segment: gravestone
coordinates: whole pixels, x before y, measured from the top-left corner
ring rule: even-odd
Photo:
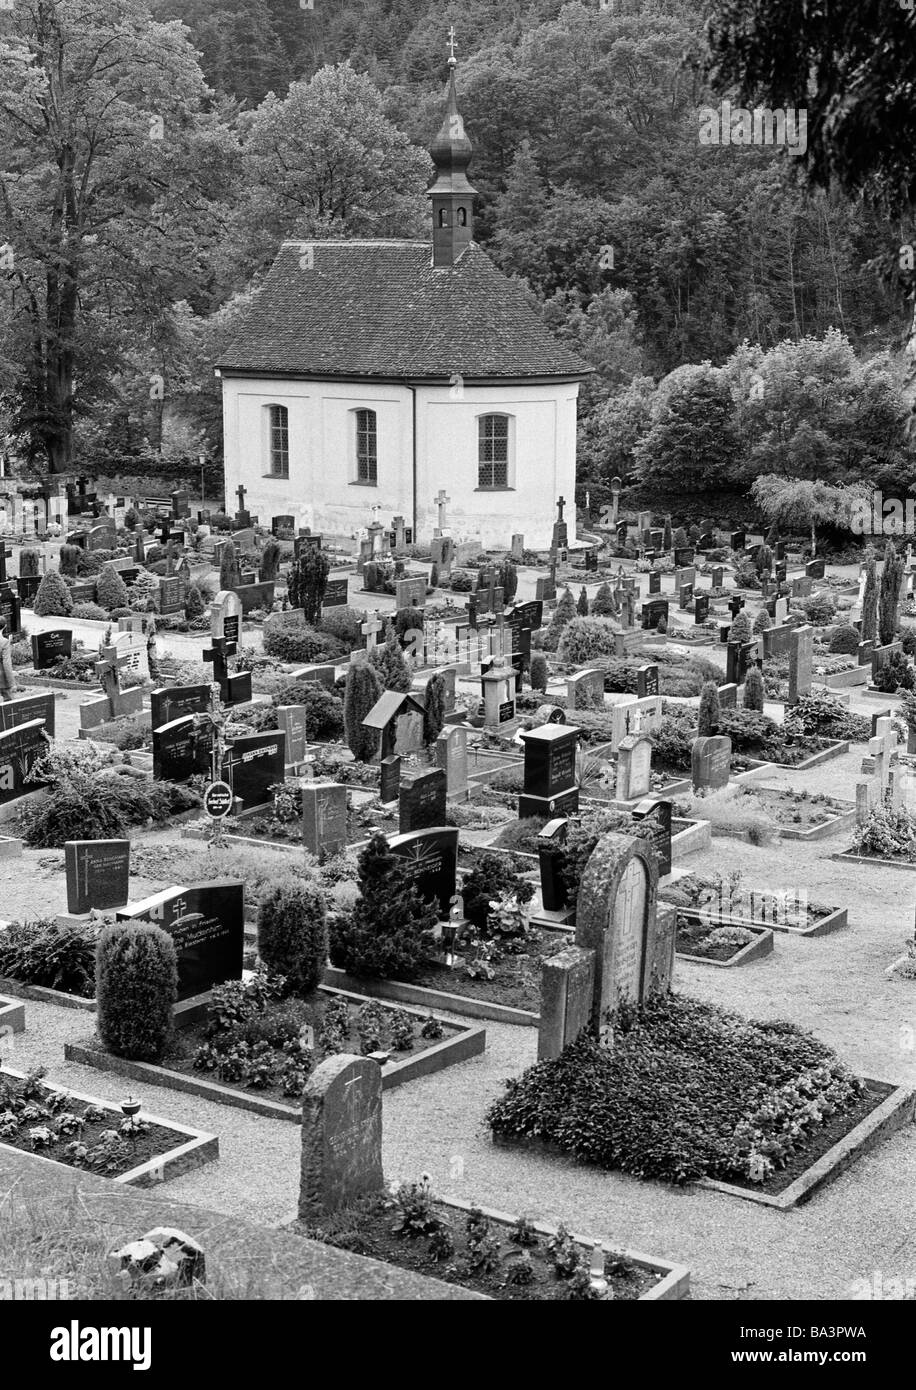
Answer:
[[[73,635],[70,629],[54,629],[32,635],[31,642],[33,667],[37,670],[46,670],[52,667],[58,659],[71,657]]]
[[[556,580],[552,577],[548,577],[540,576],[536,578],[536,601],[543,602],[550,602],[555,600],[557,595]]]
[[[214,741],[214,730],[209,721],[198,721],[191,715],[186,715],[159,726],[153,729],[153,779],[182,783],[197,775],[209,775],[212,770],[212,760]]]
[[[694,620],[696,626],[707,623],[709,612],[709,597],[705,594],[699,594],[695,596],[694,605]]]
[[[328,689],[333,689],[336,679],[336,666],[332,664],[311,664],[298,669],[292,674],[291,680],[295,682],[310,682],[317,683]]]
[[[587,573],[596,573],[599,567],[598,551],[594,549],[589,549],[585,552],[584,561],[584,568]]]
[[[567,909],[566,886],[562,871],[564,861],[563,850],[567,840],[569,822],[564,816],[546,822],[537,839],[542,906],[544,913],[565,914]]]
[[[637,668],[637,698],[643,698],[659,695],[659,666],[655,663],[648,663]]]
[[[34,764],[48,749],[48,737],[45,731],[45,721],[39,718],[18,724],[0,734],[0,805],[4,805],[13,800],[28,793],[40,790],[40,784],[26,781],[27,777]]]
[[[692,783],[694,792],[714,791],[728,784],[730,773],[731,739],[721,735],[699,737],[693,741],[691,757]]]
[[[447,793],[447,781],[445,772],[438,768],[413,774],[402,779],[399,794],[399,833],[403,834],[431,827],[439,827],[445,825]]]
[[[348,589],[349,581],[347,577],[328,580],[321,602],[322,610],[348,605]]]
[[[306,849],[321,861],[343,852],[347,844],[347,789],[345,785],[333,783],[306,783],[301,787],[303,840]]]
[[[0,587],[0,619],[5,625],[10,636],[17,635],[21,632],[21,604],[19,595],[10,583]]]
[[[607,1043],[613,1043],[613,1020],[620,1005],[639,1005],[655,995],[669,991],[674,961],[674,943],[669,916],[657,913],[658,860],[650,844],[639,838],[612,833],[600,840],[586,866],[579,886],[575,940],[577,947],[595,952],[589,1028]]]
[[[697,542],[697,549],[701,551],[711,550],[714,546],[714,537],[712,532],[706,531],[701,534]]]
[[[6,702],[0,702],[0,732],[5,732],[27,723],[37,720],[43,720],[45,732],[49,738],[54,738],[56,709],[54,693],[42,692],[16,697]]]
[[[442,730],[436,740],[435,748],[437,765],[446,774],[447,796],[465,799],[468,785],[467,729],[460,726],[452,726]]]
[[[112,518],[109,524],[101,523],[90,528],[87,533],[87,550],[92,551],[113,549],[116,543],[116,533]]]
[[[390,838],[389,847],[393,853],[410,864],[411,878],[423,899],[436,901],[441,920],[448,919],[451,902],[455,894],[459,832],[457,828],[440,826],[397,835]]]
[[[572,710],[582,709],[586,710],[603,707],[604,703],[604,674],[599,670],[586,669],[575,673],[567,678],[567,709]]]
[[[656,630],[659,620],[664,618],[667,624],[669,611],[669,601],[662,599],[653,599],[648,602],[643,602],[641,610],[641,625],[643,630]]]
[[[625,801],[640,799],[648,795],[651,784],[651,766],[652,742],[649,736],[638,734],[625,737],[621,742],[617,750],[616,799]]]
[[[383,1190],[382,1147],[382,1086],[380,1065],[371,1059],[341,1054],[322,1061],[309,1076],[303,1098],[301,1167],[298,1212],[301,1221],[318,1226],[329,1215],[363,1197]]]
[[[190,715],[209,712],[211,705],[212,693],[210,683],[200,683],[191,685],[175,685],[158,688],[150,692],[151,724],[153,729]]]
[[[246,615],[255,610],[262,610],[269,613],[273,607],[275,586],[273,580],[258,582],[254,576],[244,575],[235,592],[242,606],[242,614]]]
[[[380,763],[380,801],[385,805],[389,805],[399,800],[401,758],[393,754],[382,759]]]
[[[661,590],[661,572],[656,570],[649,571],[648,595],[660,594]]]
[[[68,912],[72,914],[83,914],[93,910],[104,910],[120,907],[127,903],[129,896],[130,839],[110,839],[106,840],[82,840],[65,842],[65,869]]]
[[[399,611],[415,607],[422,610],[426,599],[427,581],[425,577],[399,579],[395,583],[395,594],[396,610]]]
[[[281,730],[277,729],[243,736],[232,741],[223,760],[222,779],[228,782],[235,796],[241,798],[243,810],[271,803],[273,786],[284,782],[286,761],[285,736]]]
[[[792,630],[790,638],[789,657],[790,658],[788,704],[794,704],[804,695],[810,693],[813,673],[813,651],[814,629],[807,625]]]
[[[695,550],[691,547],[679,547],[674,549],[674,563],[677,569],[693,565],[695,557]]]
[[[183,602],[181,592],[181,581],[177,575],[159,577],[158,596],[158,611],[163,615],[176,614],[183,609]]]
[[[724,585],[724,568],[721,566],[715,566],[712,571],[711,580],[712,588],[716,590],[722,589]]]
[[[746,536],[744,531],[737,531],[730,533],[729,545],[733,551],[743,551],[745,547]]]
[[[540,817],[547,819],[570,814],[578,809],[578,789],[576,783],[576,754],[579,730],[564,724],[545,724],[539,727],[521,733],[524,749],[524,790],[519,799],[518,810],[519,818]]]
[[[679,594],[679,609],[686,610],[694,600],[693,587],[693,583],[682,583],[678,592]]]
[[[210,990],[213,986],[242,976],[244,937],[244,884],[235,880],[217,880],[209,883],[184,887],[176,886],[117,911],[118,922],[150,921],[173,936],[178,958],[178,1000],[182,1001]]]
[[[511,546],[510,557],[514,563],[519,564],[523,562],[524,554],[524,535],[520,533],[513,533],[511,540]]]
[[[553,1060],[590,1025],[594,1001],[594,982],[596,967],[596,952],[576,946],[569,946],[544,960],[542,965],[540,1018],[538,1038],[538,1061]]]
[[[306,756],[307,744],[306,706],[297,704],[277,706],[276,713],[278,726],[286,735],[286,760],[288,765],[296,765],[302,763]]]
[[[726,682],[718,687],[718,696],[720,708],[737,708],[737,699],[738,687],[737,683],[731,682]]]
[[[806,564],[805,571],[806,576],[811,579],[823,579],[825,576],[825,563],[824,559],[813,559]]]
[[[170,496],[172,511],[172,515],[176,520],[188,517],[190,516],[189,493],[183,489],[179,489],[171,492]]]
[[[672,861],[671,840],[672,830],[672,803],[666,799],[654,800],[650,798],[640,802],[631,812],[632,818],[648,828],[650,833],[646,837],[656,853],[659,876],[663,877],[671,873]]]
[[[291,535],[295,530],[295,517],[291,515],[278,515],[271,518],[271,533],[276,538],[282,534]]]
[[[496,727],[515,718],[516,708],[515,697],[517,674],[513,668],[500,667],[487,671],[481,676],[481,680],[484,703],[484,722],[487,727]]]
[[[211,638],[224,638],[230,643],[239,641],[241,633],[242,604],[237,594],[231,590],[222,590],[217,593],[210,606],[210,622]]]

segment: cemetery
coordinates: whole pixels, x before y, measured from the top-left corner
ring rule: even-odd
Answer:
[[[482,550],[451,573],[456,589],[392,572],[388,589],[331,580],[347,563],[295,537],[278,541],[273,619],[245,606],[235,580],[208,561],[196,630],[143,616],[146,631],[57,615],[46,644],[34,633],[15,669],[24,683],[0,713],[15,748],[5,827],[20,856],[40,855],[65,887],[60,907],[32,893],[0,929],[0,988],[18,1008],[45,1009],[68,1020],[50,1077],[61,1067],[150,1093],[161,1121],[142,1118],[143,1149],[70,1132],[47,1105],[46,1146],[9,1120],[11,1146],[115,1178],[170,1167],[165,1132],[183,1123],[188,1101],[206,1107],[214,1146],[232,1115],[306,1131],[310,1089],[334,1059],[367,1058],[385,1100],[486,1060],[500,1029],[520,1039],[508,1084],[503,1070],[467,1116],[523,1169],[532,1144],[555,1164],[576,1163],[788,1210],[911,1117],[914,1092],[867,1067],[856,1070],[812,1028],[752,1022],[724,980],[778,970],[792,983],[804,967],[783,949],[799,936],[810,954],[857,931],[858,895],[826,883],[788,896],[755,859],[797,844],[808,865],[839,859],[916,863],[907,808],[908,706],[866,707],[867,685],[829,689],[811,611],[780,613],[787,645],[775,649],[761,622],[759,656],[721,640],[717,623],[686,624],[674,604],[647,632],[638,614],[664,596],[674,570],[616,553],[580,587],[590,612],[571,602],[572,561],[548,555],[557,595],[507,604],[503,594],[544,590],[533,551],[520,563]],[[432,1188],[417,1168],[317,1221],[299,1213],[303,1233],[493,1298],[682,1298],[689,1278],[682,1263],[639,1254],[533,1221],[524,1208],[509,1217]],[[883,964],[889,981],[906,988],[911,956],[901,932]],[[712,604],[732,594],[733,551],[721,545]],[[124,951],[136,931],[150,956],[141,979]],[[586,1119],[578,1087],[610,1098]],[[668,1080],[659,1094],[657,1059],[663,1036]],[[741,866],[715,873],[723,846]],[[746,586],[739,617],[760,602]],[[252,525],[251,548],[275,539]],[[187,556],[172,539],[176,570]]]
[[[0,1283],[60,1266],[81,1299],[435,1301],[791,1301],[849,1299],[863,1277],[916,1259],[910,1220],[916,1115],[916,507],[885,524],[912,486],[916,271],[903,254],[914,160],[885,137],[886,62],[912,87],[912,5],[868,21],[798,14],[798,45],[747,0],[661,16],[643,5],[482,6],[465,35],[420,4],[300,5],[298,16],[200,14],[167,23],[143,2],[79,16],[98,91],[99,148],[86,138],[68,0],[47,0],[47,23],[0,0],[0,50],[13,96],[0,125],[14,156],[0,202],[0,1200]],[[795,149],[802,199],[779,149],[754,152],[739,180],[728,149],[698,149],[694,99],[741,92],[744,66],[784,93],[786,49],[810,67],[811,154]],[[162,68],[150,92],[140,39]]]

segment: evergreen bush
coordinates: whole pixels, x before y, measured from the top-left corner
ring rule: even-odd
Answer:
[[[357,976],[407,980],[415,975],[432,943],[431,933],[438,919],[438,905],[420,899],[410,865],[393,854],[384,835],[377,832],[359,855],[358,864],[359,896],[351,911],[335,920],[329,929],[332,964]]]
[[[379,748],[379,730],[363,728],[362,722],[382,694],[384,688],[378,673],[368,660],[360,660],[348,667],[343,705],[344,721],[347,743],[357,761],[369,761],[377,756]]]
[[[73,609],[73,602],[69,588],[61,572],[57,570],[49,570],[43,577],[36,593],[34,604],[34,611],[37,616],[69,616]]]
[[[146,923],[108,925],[100,934],[96,952],[97,1025],[100,1038],[107,1049],[116,1055],[135,1060],[157,1062],[163,1057],[171,1035],[178,982],[176,949],[172,937],[160,928]]]
[[[289,880],[276,885],[260,905],[258,913],[258,952],[269,973],[285,976],[290,991],[301,996],[313,993],[321,981],[327,961],[328,944],[325,901],[318,887],[313,882]]]

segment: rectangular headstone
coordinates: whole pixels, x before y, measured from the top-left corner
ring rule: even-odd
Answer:
[[[640,802],[631,813],[633,818],[649,828],[651,833],[647,837],[654,848],[658,861],[660,877],[670,873],[672,864],[671,843],[672,803],[664,799],[657,800],[647,799]]]
[[[244,884],[235,880],[219,880],[186,887],[174,887],[117,911],[117,921],[150,921],[173,937],[178,959],[178,1000],[184,1000],[210,990],[213,986],[242,976],[244,937]]]
[[[446,773],[440,769],[432,769],[401,780],[399,797],[399,831],[402,835],[413,831],[445,825],[447,792]]]
[[[160,726],[190,715],[209,712],[211,704],[211,687],[208,682],[191,685],[176,685],[157,688],[150,692],[151,716],[151,725],[154,730]]]
[[[27,723],[37,720],[43,720],[45,733],[52,739],[55,735],[55,695],[51,692],[37,692],[33,694],[15,697],[11,700],[0,703],[0,732],[5,732]]]
[[[322,862],[327,858],[342,852],[347,846],[347,789],[345,785],[333,783],[307,783],[301,788],[303,839],[304,847]]]
[[[389,846],[392,852],[410,864],[412,878],[422,899],[436,901],[441,920],[448,919],[450,906],[456,891],[456,879],[459,832],[457,828],[438,826],[397,835],[389,838]]]
[[[714,791],[728,784],[730,775],[731,739],[724,736],[701,736],[694,741],[692,748],[692,782],[694,792]]]
[[[244,810],[271,803],[272,787],[284,782],[286,758],[285,735],[278,728],[237,738],[230,744],[223,762],[223,780],[228,782],[235,796],[241,798]]]
[[[83,914],[93,910],[106,910],[123,906],[129,899],[130,839],[66,841],[65,846],[65,869],[68,913]]]
[[[281,705],[276,708],[278,726],[286,735],[286,755],[287,763],[293,765],[301,763],[305,759],[307,747],[306,706],[298,705]]]
[[[33,668],[37,670],[46,670],[52,667],[58,659],[71,657],[73,636],[71,629],[52,629],[44,632],[33,634],[31,640]]]
[[[198,725],[192,715],[186,715],[155,727],[153,731],[153,775],[155,779],[181,783],[196,775],[206,775],[211,772],[214,735],[213,727],[206,723]]]
[[[380,801],[385,805],[389,805],[398,801],[400,788],[400,778],[401,758],[395,754],[381,759],[380,765]]]
[[[794,704],[804,695],[810,693],[813,673],[813,652],[814,630],[808,625],[791,630],[789,654],[790,660],[788,704]]]

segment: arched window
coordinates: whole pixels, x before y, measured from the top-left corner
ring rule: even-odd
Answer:
[[[459,226],[463,227],[467,226],[467,210],[460,206],[457,211],[457,222]]]
[[[478,484],[479,488],[505,488],[509,486],[510,417],[502,414],[491,414],[479,417]]]
[[[448,213],[446,209],[440,209],[438,216],[438,224],[440,228],[448,227]]]
[[[266,408],[268,418],[267,449],[270,476],[289,477],[289,433],[288,410],[284,405],[272,404]]]
[[[355,412],[356,422],[356,482],[369,484],[377,484],[377,418],[375,410],[361,409]]]

